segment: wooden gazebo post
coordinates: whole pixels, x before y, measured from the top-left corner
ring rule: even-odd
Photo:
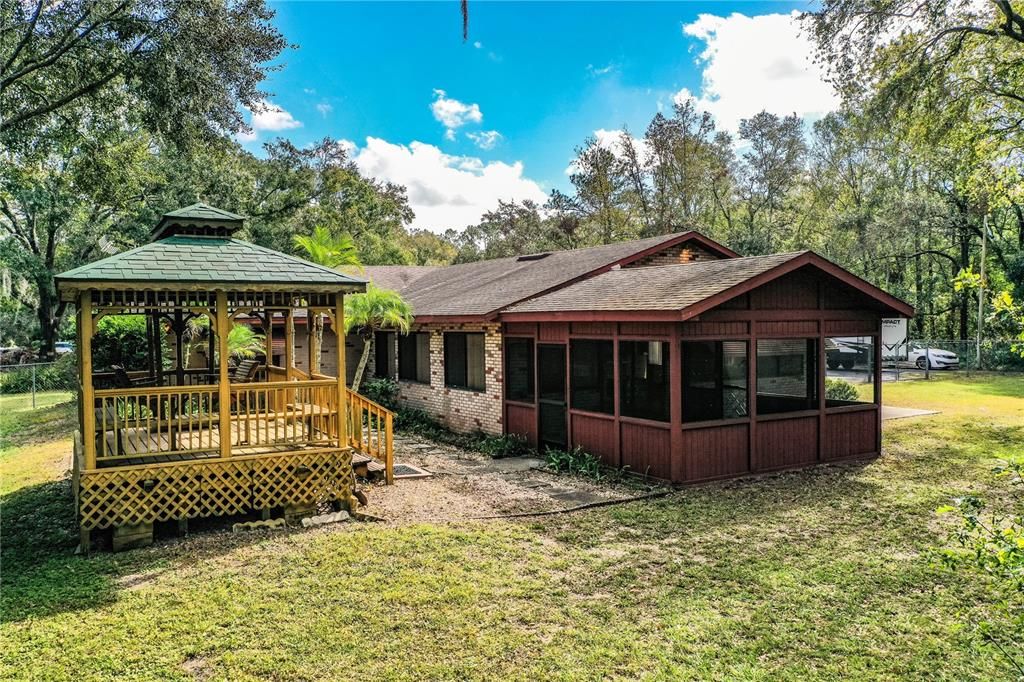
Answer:
[[[93,333],[92,302],[92,292],[87,289],[81,292],[79,301],[78,348],[81,387],[82,391],[82,432],[84,459],[84,469],[89,470],[96,469],[95,403],[92,370],[92,357],[91,344]]]
[[[336,346],[337,360],[337,378],[339,425],[338,431],[339,437],[339,447],[346,447],[348,442],[347,425],[347,396],[345,356],[344,311],[344,294],[338,292],[335,296],[334,332],[337,340]]]
[[[218,388],[219,392],[219,414],[220,458],[228,458],[231,454],[230,382],[228,368],[228,336],[230,323],[227,306],[227,293],[223,290],[216,290],[216,330],[219,356],[218,360],[219,366]]]

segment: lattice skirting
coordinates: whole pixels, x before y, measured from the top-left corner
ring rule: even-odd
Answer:
[[[186,462],[132,469],[85,471],[78,473],[76,490],[80,525],[86,530],[153,522],[244,513],[258,509],[332,501],[350,501],[355,487],[351,450],[335,450],[304,453],[262,455],[248,458]]]

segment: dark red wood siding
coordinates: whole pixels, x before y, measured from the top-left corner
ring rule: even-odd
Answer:
[[[617,425],[613,417],[597,416],[573,412],[570,419],[570,437],[572,446],[579,446],[590,453],[600,456],[603,462],[610,466],[621,466],[617,460],[615,443],[616,439]]]
[[[621,426],[621,466],[628,467],[629,472],[670,480],[672,475],[671,462],[671,436],[669,424],[663,427],[622,421]]]
[[[877,418],[876,409],[865,409],[856,411],[828,413],[825,417],[825,437],[823,443],[823,460],[829,460],[875,454],[876,444],[875,424]]]
[[[694,481],[734,476],[749,472],[749,424],[735,424],[719,427],[692,428],[683,430],[683,454],[686,460],[686,480]]]
[[[506,402],[506,432],[511,433],[517,433],[525,436],[532,447],[537,447],[537,430],[538,426],[536,409],[532,406],[519,403]]]
[[[757,422],[753,466],[754,470],[765,471],[813,464],[817,460],[818,438],[818,416],[814,415],[805,417],[776,419]]]

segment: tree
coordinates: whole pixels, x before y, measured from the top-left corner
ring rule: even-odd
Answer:
[[[412,307],[395,291],[379,288],[369,283],[366,293],[354,294],[345,297],[344,319],[344,335],[354,331],[363,339],[363,350],[353,379],[352,390],[358,391],[369,357],[376,332],[387,329],[403,334],[408,333],[413,321]],[[344,344],[344,336],[339,334],[338,344]]]
[[[0,7],[0,111],[0,141],[10,148],[24,149],[38,144],[40,137],[59,136],[61,130],[75,129],[98,112],[129,108],[138,113],[145,129],[184,143],[246,129],[241,108],[263,110],[266,96],[258,87],[273,66],[269,64],[287,45],[271,21],[273,14],[261,0],[210,0],[203,2],[183,2],[179,0],[123,0],[119,1],[69,0],[62,2],[33,1],[4,2]]]
[[[293,239],[296,246],[303,250],[307,259],[317,264],[334,269],[346,267],[362,268],[353,240],[348,234],[336,235],[324,226],[316,226],[311,235],[295,235]],[[323,333],[324,327],[322,314],[318,312],[313,315],[312,324],[314,332],[314,349],[318,351],[322,346]],[[312,363],[310,373],[320,373],[320,352],[313,352],[311,356]]]
[[[336,269],[348,266],[358,268],[363,267],[357,255],[357,249],[351,237],[347,234],[335,235],[326,227],[321,225],[315,227],[311,235],[294,235],[293,240],[295,245],[304,252],[304,256],[312,262],[329,268]]]
[[[576,191],[575,200],[585,219],[593,224],[600,243],[609,243],[635,236],[635,231],[631,228],[626,203],[627,182],[620,172],[621,168],[614,153],[600,144],[595,137],[585,139],[583,146],[577,148],[573,171],[570,176],[570,180]]]
[[[800,181],[807,149],[801,119],[794,114],[785,118],[763,111],[751,118],[742,120],[739,126],[739,135],[749,146],[749,150],[744,152],[737,180],[739,196],[744,205],[743,221],[746,231],[735,236],[735,247],[748,254],[768,253],[774,250],[789,218],[784,211],[790,190]]]
[[[52,357],[54,343],[67,306],[59,300],[53,278],[56,273],[80,265],[105,251],[115,252],[144,238],[146,231],[123,223],[125,216],[140,204],[150,185],[157,179],[149,163],[149,137],[122,131],[119,125],[96,120],[92,139],[70,137],[49,152],[6,154],[6,163],[0,163],[0,231],[6,238],[0,240],[0,263],[19,280],[28,281],[29,288],[13,288],[9,292],[21,306],[34,311],[43,358]]]
[[[962,0],[824,0],[819,9],[804,16],[816,43],[820,59],[828,66],[832,80],[848,100],[861,100],[867,94],[891,124],[901,118],[939,117],[955,122],[967,108],[980,113],[989,132],[1019,135],[1024,132],[1024,23],[1024,16],[1010,0],[994,0],[984,3]]]
[[[251,359],[266,351],[266,337],[256,332],[248,325],[233,322],[227,338],[228,352],[230,357],[236,359]],[[208,339],[210,331],[210,319],[205,315],[188,318],[182,338],[184,344],[183,355],[186,366],[196,343]]]
[[[543,251],[550,248],[539,206],[529,199],[522,202],[499,200],[497,209],[485,212],[478,224],[468,227],[460,233],[452,233],[452,240],[457,249],[456,263],[513,256],[526,253]]]

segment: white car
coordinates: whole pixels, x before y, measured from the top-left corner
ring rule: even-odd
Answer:
[[[959,359],[957,355],[949,351],[921,346],[914,344],[910,344],[908,351],[907,362],[920,369],[926,369],[926,362],[929,369],[959,369]],[[928,359],[926,361],[926,351]]]

